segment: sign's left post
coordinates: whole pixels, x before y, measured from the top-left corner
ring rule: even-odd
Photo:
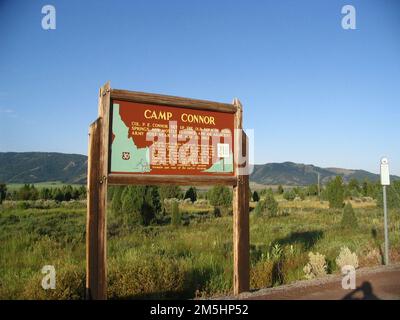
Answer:
[[[106,221],[107,199],[107,187],[108,165],[109,158],[108,154],[109,140],[110,88],[110,84],[106,83],[99,91],[99,118],[90,126],[89,132],[88,166],[87,189],[87,213],[86,236],[86,299],[103,300],[107,298],[107,289],[106,238],[107,226]]]

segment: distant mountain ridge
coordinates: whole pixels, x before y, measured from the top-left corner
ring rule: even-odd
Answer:
[[[48,152],[0,152],[0,182],[9,183],[37,183],[42,182],[57,181],[65,183],[78,184],[86,183],[87,156],[78,154],[71,154]],[[345,181],[355,178],[362,182],[365,178],[371,181],[375,181],[379,179],[379,175],[363,170],[354,170],[338,168],[321,168],[313,165],[299,164],[291,162],[286,162],[282,163],[271,163],[260,165],[255,165],[254,170],[250,177],[250,181],[265,185],[309,185],[317,182],[317,174],[320,174],[321,183],[325,183],[331,178],[337,175],[342,176]],[[400,179],[398,176],[392,176],[393,179]]]
[[[338,168],[323,168],[307,164],[301,164],[290,162],[285,162],[283,163],[269,163],[262,165],[255,165],[254,170],[250,177],[250,181],[265,185],[288,185],[290,186],[316,184],[318,177],[318,172],[320,175],[320,181],[323,185],[332,178],[336,176],[342,176],[343,180],[347,182],[354,178],[360,181],[360,182],[366,179],[370,181],[376,181],[380,178],[379,174],[375,174],[364,170],[357,170]],[[400,179],[400,177],[392,175],[392,179],[396,180]]]
[[[34,183],[52,181],[59,181],[64,183],[79,184],[86,183],[87,156],[78,154],[70,154],[47,152],[0,152],[0,181],[7,183]]]

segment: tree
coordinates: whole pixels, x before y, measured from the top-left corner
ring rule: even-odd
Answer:
[[[54,188],[52,191],[52,198],[57,201],[59,202],[64,201],[64,195],[60,188]]]
[[[254,190],[252,197],[253,201],[258,202],[260,199],[259,195],[256,190],[255,192]]]
[[[346,229],[353,229],[358,227],[358,225],[357,218],[356,218],[354,210],[351,204],[349,203],[347,203],[344,208],[341,222],[341,226]]]
[[[25,184],[25,185],[21,187],[18,191],[18,199],[21,200],[37,200],[38,198],[38,192],[34,185]]]
[[[356,178],[352,178],[349,182],[348,184],[348,188],[352,191],[356,191],[357,193],[361,191],[360,188],[360,186],[358,180]]]
[[[278,212],[278,204],[274,197],[274,196],[272,192],[268,192],[270,193],[267,193],[265,200],[267,212],[268,215],[272,217],[272,216],[276,216]]]
[[[44,200],[48,200],[52,198],[52,194],[50,189],[45,187],[41,189],[40,188],[39,194],[39,198]]]
[[[136,224],[139,220],[138,215],[138,211],[140,210],[140,206],[138,196],[137,198],[138,193],[137,186],[127,186],[122,193],[121,197],[122,201],[121,206],[123,220],[124,224],[128,225],[132,225]]]
[[[254,210],[254,214],[257,216],[259,216],[264,213],[265,207],[265,202],[266,201],[262,200],[258,202]]]
[[[72,199],[77,200],[80,198],[80,192],[78,188],[73,188],[72,193]]]
[[[159,195],[158,188],[154,186],[127,186],[121,195],[122,201],[122,213],[124,221],[127,225],[133,225],[137,224],[146,225],[150,224],[159,212],[161,208],[160,199]]]
[[[179,204],[177,201],[173,201],[172,203],[171,216],[171,224],[175,226],[181,225],[182,219],[182,217],[179,208]]]
[[[360,196],[361,188],[359,183],[357,179],[353,178],[349,181],[349,182],[345,188],[345,198],[349,198],[358,197]]]
[[[400,208],[400,181],[392,181],[390,185],[386,187],[387,193],[387,207],[390,208]],[[379,189],[381,189],[379,193],[377,193],[377,204],[381,209],[383,206],[383,193],[382,188]]]
[[[329,202],[329,207],[332,208],[343,208],[344,200],[344,188],[343,181],[341,176],[337,176],[333,179],[332,179],[327,183],[326,188],[326,196]]]
[[[63,185],[62,190],[64,201],[70,201],[72,198],[73,193],[73,189],[71,185],[66,185],[68,186],[64,186]]]
[[[306,194],[306,193],[303,188],[297,187],[296,186],[293,190],[296,196],[300,198],[301,200],[305,200]]]
[[[86,199],[87,197],[87,189],[85,185],[83,185],[78,188],[79,194],[79,199]]]
[[[180,187],[175,185],[163,185],[159,187],[159,194],[162,208],[165,209],[164,204],[164,200],[167,199],[176,198],[180,199],[182,196],[182,192]]]
[[[278,204],[274,197],[273,193],[271,192],[267,192],[264,200],[260,200],[257,204],[254,210],[255,215],[259,215],[266,214],[270,217],[276,216],[278,212]]]
[[[316,184],[312,184],[307,187],[307,192],[306,192],[308,196],[314,196],[318,195],[318,185]]]
[[[232,203],[232,194],[231,190],[227,187],[218,185],[211,188],[208,192],[207,197],[212,205],[215,206],[230,206]]]
[[[365,179],[362,184],[361,188],[361,192],[363,196],[370,197],[377,199],[380,196],[381,192],[381,187],[379,182],[373,183],[366,179]]]
[[[279,185],[277,191],[278,194],[283,194],[284,193],[284,189],[283,189],[282,185]]]
[[[124,187],[119,186],[115,186],[113,191],[111,202],[111,210],[115,216],[121,215],[122,213],[122,196],[124,189]]]
[[[195,187],[190,187],[186,192],[184,198],[185,199],[189,199],[193,202],[195,202],[197,199],[197,191]]]
[[[5,200],[7,192],[7,189],[6,184],[2,183],[0,183],[0,204],[2,204],[3,200]]]
[[[288,201],[293,201],[295,199],[296,195],[296,194],[293,189],[291,190],[285,191],[283,194],[283,198]]]
[[[159,187],[154,185],[152,186],[147,186],[146,190],[145,201],[148,205],[151,212],[146,213],[146,209],[143,215],[143,223],[146,225],[150,223],[160,212],[162,207],[160,199]]]

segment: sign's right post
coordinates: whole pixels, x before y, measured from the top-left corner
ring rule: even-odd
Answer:
[[[234,294],[237,295],[242,292],[249,291],[250,281],[249,240],[249,170],[248,155],[248,144],[247,137],[243,130],[242,123],[242,105],[238,99],[234,99],[233,103],[237,109],[235,119],[235,127],[236,131],[234,136],[235,142],[235,150],[234,168],[237,181],[233,191],[233,258],[234,262],[233,279],[233,284]]]

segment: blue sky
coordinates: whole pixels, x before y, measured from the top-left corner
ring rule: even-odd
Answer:
[[[361,168],[377,173],[380,156],[389,156],[393,173],[400,175],[400,1],[288,1],[71,1],[0,1],[0,151],[51,151],[87,154],[87,127],[97,116],[97,89],[109,79],[113,88],[168,94],[227,102],[238,96],[244,106],[244,126],[255,130],[255,163],[291,161],[329,167]],[[57,29],[46,31],[41,28],[42,8],[47,3],[56,7]],[[344,30],[341,26],[341,7],[351,3],[356,9],[356,30]]]

